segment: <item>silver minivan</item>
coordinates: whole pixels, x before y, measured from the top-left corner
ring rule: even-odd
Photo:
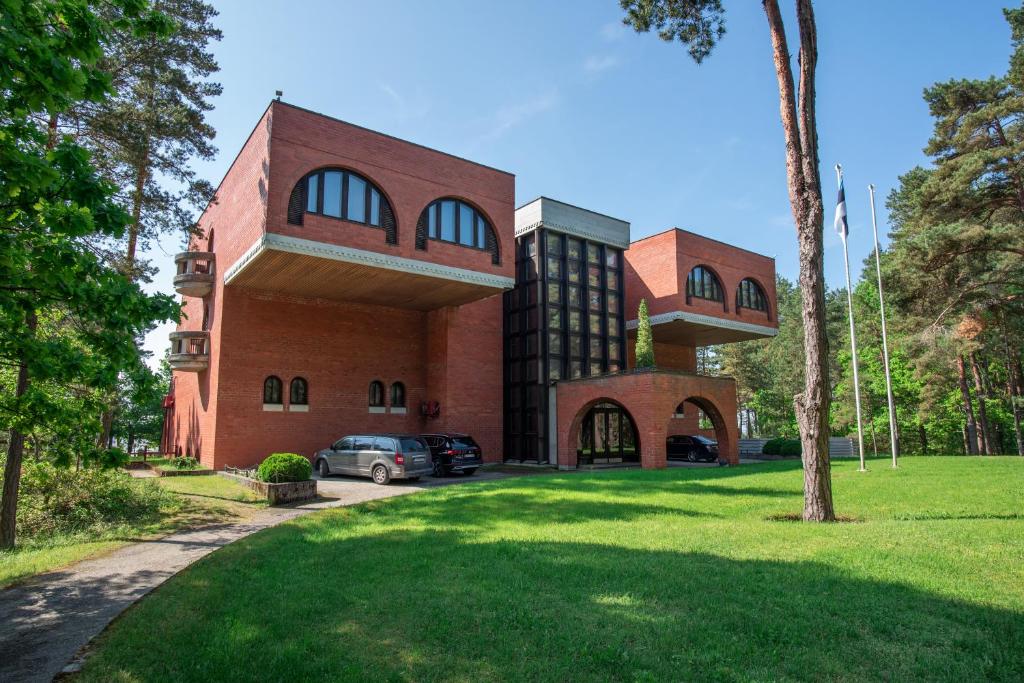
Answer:
[[[392,478],[414,480],[432,472],[433,466],[430,450],[421,437],[413,435],[387,434],[346,436],[336,442],[329,448],[318,451],[314,457],[314,466],[322,478],[335,473],[371,477],[376,484],[386,485]]]

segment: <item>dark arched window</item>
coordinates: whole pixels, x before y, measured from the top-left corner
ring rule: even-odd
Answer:
[[[768,313],[768,307],[766,295],[758,283],[750,278],[746,278],[740,282],[736,296],[736,304],[737,308],[747,308]]]
[[[380,407],[384,406],[384,384],[376,379],[369,384],[369,406],[374,407]]]
[[[687,296],[706,299],[720,302],[724,302],[723,288],[717,276],[708,268],[704,266],[697,266],[691,270],[687,280]]]
[[[453,198],[442,198],[434,201],[423,210],[417,224],[416,245],[417,249],[427,249],[427,240],[438,240],[489,252],[492,256],[492,263],[496,264],[500,263],[499,247],[492,225],[481,212],[466,202]]]
[[[208,234],[207,247],[206,251],[210,252],[214,252],[214,230],[211,228]]]
[[[296,377],[291,380],[290,387],[290,404],[297,405],[308,405],[308,385],[306,380],[301,377]]]
[[[263,404],[282,404],[282,382],[277,376],[270,376],[265,379],[263,393]]]
[[[288,223],[302,226],[304,214],[309,213],[385,229],[387,244],[397,244],[396,220],[390,204],[382,191],[373,183],[359,174],[342,169],[327,168],[315,171],[302,178],[293,188],[288,204]]]
[[[405,407],[406,403],[405,390],[404,384],[400,382],[393,382],[390,389],[391,395],[391,407]]]

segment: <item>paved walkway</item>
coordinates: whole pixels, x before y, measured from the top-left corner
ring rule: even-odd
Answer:
[[[96,558],[83,561],[64,569],[40,575],[23,584],[0,592],[0,683],[50,682],[61,670],[75,670],[80,662],[70,660],[125,609],[185,567],[220,547],[263,529],[318,510],[355,504],[468,481],[501,479],[513,475],[483,470],[473,477],[427,478],[416,483],[396,482],[389,486],[379,486],[367,480],[342,477],[331,477],[318,483],[321,500],[291,507],[267,508],[245,523],[215,525],[179,532],[156,540],[137,543]]]

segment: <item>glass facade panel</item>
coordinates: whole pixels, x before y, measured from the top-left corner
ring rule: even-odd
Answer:
[[[370,216],[369,221],[371,225],[380,226],[380,195],[376,190],[371,188],[370,195]]]
[[[475,228],[474,226],[475,212],[469,205],[463,204],[459,204],[459,243],[466,246],[474,246],[475,238]]]
[[[616,361],[621,360],[621,343],[616,340],[610,340],[608,344],[608,357],[609,361]]]
[[[569,335],[569,351],[571,357],[578,358],[582,356],[582,346],[581,337],[577,335]]]
[[[561,236],[555,233],[548,233],[546,241],[547,247],[547,253],[550,255],[561,255]]]
[[[604,372],[603,369],[602,363],[598,361],[592,361],[590,364],[590,375],[593,376],[602,374]]]
[[[569,330],[572,332],[577,333],[581,331],[581,313],[577,311],[571,310],[569,312]]]
[[[588,243],[587,248],[588,262],[595,264],[600,264],[600,249],[598,245]]]
[[[619,276],[618,272],[609,270],[606,273],[607,288],[611,291],[617,291],[619,288]]]
[[[609,313],[617,313],[619,309],[619,295],[610,291],[607,295],[607,309]]]
[[[619,251],[610,247],[605,247],[606,255],[606,264],[608,268],[619,268]]]
[[[592,288],[599,288],[601,285],[601,270],[600,266],[594,265],[588,266],[588,285]]]
[[[588,297],[589,303],[589,310],[594,311],[602,311],[602,298],[600,290],[590,290]]]
[[[580,286],[572,285],[568,285],[568,306],[582,307],[581,292]]]
[[[568,282],[576,284],[580,283],[581,279],[581,266],[579,262],[569,261],[568,264]]]
[[[562,354],[562,336],[560,332],[549,332],[548,341],[548,352],[552,354]]]
[[[333,171],[328,171],[324,173],[324,183],[323,214],[331,217],[341,218],[342,179],[343,175],[341,172]]]
[[[562,312],[560,308],[555,307],[548,309],[548,327],[554,329],[561,329],[562,325]]]
[[[589,331],[592,336],[600,337],[602,329],[602,320],[600,314],[591,314],[589,317]]]
[[[310,176],[307,182],[307,206],[306,211],[316,213],[318,210],[318,200],[320,175],[318,173],[314,175]]]
[[[580,241],[572,238],[567,238],[567,254],[568,258],[578,260],[582,258],[582,247]]]
[[[608,336],[619,336],[619,318],[616,316],[609,315],[607,321],[607,332]]]
[[[486,222],[478,216],[477,218],[476,231],[476,246],[482,249],[486,248]]]
[[[562,271],[561,268],[561,260],[557,257],[551,257],[549,256],[547,260],[547,277],[550,279],[560,279]]]
[[[348,192],[347,219],[356,222],[367,222],[366,213],[366,182],[348,173]]]
[[[428,209],[428,236],[435,239],[438,237],[437,214],[438,212],[436,207],[432,206]]]
[[[582,376],[582,363],[579,361],[570,361],[570,374],[571,378],[578,378]]]
[[[548,283],[548,302],[555,304],[561,304],[561,297],[562,285],[558,283]]]
[[[590,343],[590,359],[600,359],[604,357],[603,345],[600,338],[591,338]]]
[[[441,239],[447,241],[454,242],[456,237],[455,216],[455,201],[442,201],[440,212],[440,224]]]

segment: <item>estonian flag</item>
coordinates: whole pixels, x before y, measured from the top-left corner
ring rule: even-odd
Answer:
[[[847,215],[843,179],[840,171],[838,194],[834,222],[835,229],[844,240],[848,235],[848,231]]]

